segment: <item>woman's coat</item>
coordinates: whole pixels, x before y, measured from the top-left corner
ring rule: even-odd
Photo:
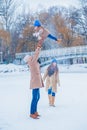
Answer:
[[[39,56],[40,50],[42,49],[38,48],[37,48],[33,56],[32,57],[32,61],[29,57],[28,63],[30,70],[31,74],[30,83],[30,89],[40,88],[44,86],[41,75],[40,71],[40,67],[38,62],[37,61],[37,60]]]
[[[58,71],[56,74],[56,72],[51,76],[48,75],[48,71],[47,69],[43,77],[43,81],[47,80],[46,81],[46,87],[45,85],[46,89],[46,92],[51,86],[52,88],[52,90],[53,92],[57,92],[57,83],[59,83],[59,76]]]

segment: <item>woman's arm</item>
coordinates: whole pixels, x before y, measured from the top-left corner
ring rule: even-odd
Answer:
[[[40,47],[37,47],[33,56],[32,62],[33,61],[37,61],[40,53],[41,49]]]
[[[57,82],[60,87],[60,82],[59,75],[59,71],[57,74]]]
[[[47,72],[48,74],[47,68],[46,70],[43,77],[43,80],[44,82],[47,76]]]

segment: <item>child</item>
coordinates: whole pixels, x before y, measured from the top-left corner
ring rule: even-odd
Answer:
[[[43,77],[43,81],[47,80],[46,81],[46,90],[48,93],[49,105],[54,107],[55,106],[54,102],[55,104],[55,98],[57,90],[57,83],[59,87],[60,85],[59,74],[59,70],[57,64],[57,60],[55,59],[53,59],[52,62],[47,68],[45,72]]]
[[[38,45],[36,46],[41,47],[42,47],[43,42],[46,38],[47,37],[56,41],[59,43],[61,42],[61,39],[58,39],[52,35],[51,35],[49,31],[42,26],[41,25],[40,21],[39,20],[35,20],[34,25],[35,29],[34,27],[35,31],[36,32],[32,35],[35,36],[38,38]]]

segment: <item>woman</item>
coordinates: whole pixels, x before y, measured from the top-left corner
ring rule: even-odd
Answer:
[[[47,80],[46,81],[46,91],[48,91],[48,95],[49,103],[50,106],[56,106],[54,105],[55,99],[55,95],[57,91],[57,83],[58,83],[60,87],[59,75],[59,71],[57,65],[57,60],[55,59],[53,59],[51,65],[47,66],[49,67],[47,68],[45,73],[43,77],[43,81]]]
[[[38,115],[37,109],[37,105],[40,98],[40,90],[38,90],[44,86],[44,85],[42,81],[42,79],[40,71],[40,66],[38,62],[38,60],[39,54],[41,49],[38,47],[37,48],[35,51],[34,55],[32,56],[25,56],[24,60],[29,66],[31,75],[30,84],[30,89],[32,89],[32,98],[30,110],[30,117],[36,119],[38,119],[39,113]]]

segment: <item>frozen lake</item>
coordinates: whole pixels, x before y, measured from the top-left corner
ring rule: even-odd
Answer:
[[[45,88],[40,89],[40,90],[41,97],[38,105],[38,110],[41,115],[40,119],[38,120],[31,119],[29,116],[31,97],[31,91],[29,88],[29,72],[20,72],[22,73],[17,73],[9,74],[11,73],[5,74],[1,74],[0,77],[0,130],[87,130],[87,73],[60,73],[60,83],[61,87],[57,89],[59,90],[58,91],[56,95],[56,99],[55,103],[56,107],[55,108],[51,107],[49,107],[47,94],[45,90]]]

